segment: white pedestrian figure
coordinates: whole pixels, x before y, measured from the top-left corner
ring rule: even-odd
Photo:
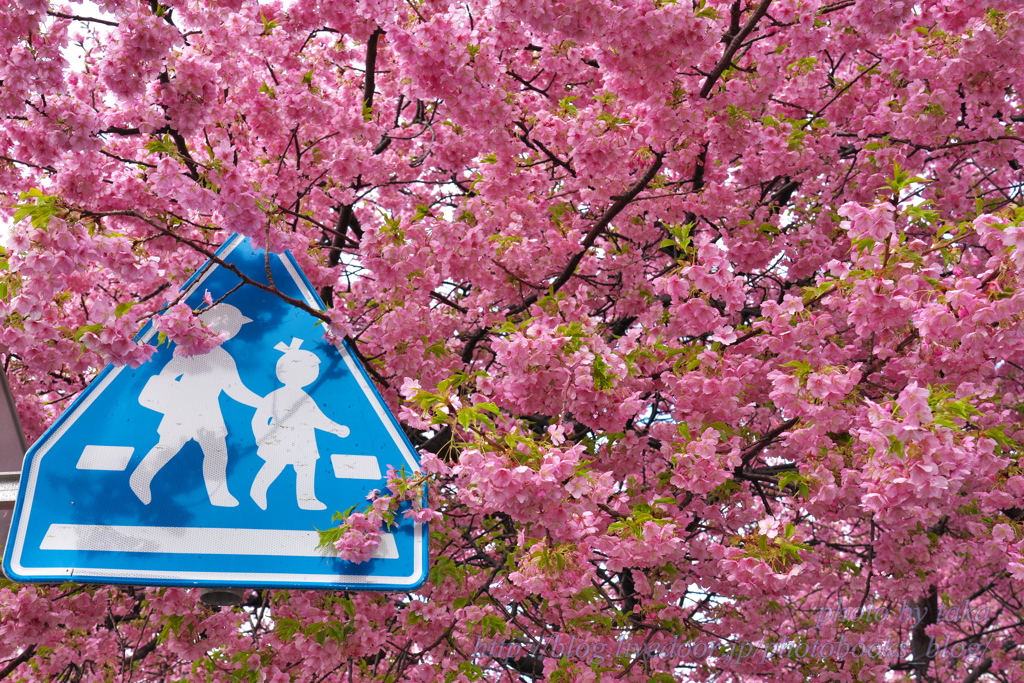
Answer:
[[[228,432],[221,412],[219,397],[222,392],[238,402],[255,408],[262,398],[246,387],[240,379],[235,361],[223,347],[217,347],[206,353],[189,357],[179,356],[177,347],[172,358],[157,376],[151,377],[138,398],[141,405],[165,414],[158,427],[159,441],[144,457],[132,474],[129,481],[131,489],[144,504],[151,503],[151,483],[155,475],[191,440],[197,441],[203,453],[203,477],[211,505],[232,508],[240,503],[228,490],[226,474],[228,459],[226,439]],[[197,316],[213,332],[225,332],[229,340],[238,333],[242,325],[251,321],[235,307],[221,302]]]
[[[301,389],[318,379],[320,359],[315,353],[299,348],[304,340],[293,338],[290,345],[279,343],[273,348],[284,353],[276,365],[277,378],[286,385],[270,393],[259,404],[251,425],[258,445],[257,455],[266,462],[257,474],[251,487],[250,496],[261,509],[267,510],[267,490],[288,465],[293,465],[296,475],[296,494],[299,508],[306,510],[324,510],[327,506],[317,499],[315,493],[315,467],[319,455],[315,435],[317,429],[345,437],[350,433],[349,428],[333,421],[322,412],[311,397]]]

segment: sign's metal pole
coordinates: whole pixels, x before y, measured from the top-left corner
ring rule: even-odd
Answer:
[[[17,413],[15,403],[4,372],[0,369],[0,408],[0,540],[6,543],[11,522],[12,512],[17,496],[21,470],[27,446]]]
[[[235,606],[241,604],[244,598],[244,589],[220,587],[212,588],[200,588],[200,599],[207,605],[212,607]]]
[[[0,470],[7,471],[19,470],[27,449],[27,445],[17,412],[15,402],[4,372],[0,371],[0,389],[2,389],[4,408],[0,410],[0,454]]]
[[[17,496],[21,472],[0,472],[0,510],[7,511],[13,509]]]

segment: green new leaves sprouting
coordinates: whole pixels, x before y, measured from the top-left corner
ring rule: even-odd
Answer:
[[[41,190],[34,188],[20,194],[21,203],[15,205],[14,223],[18,223],[28,217],[35,229],[44,230],[49,226],[50,219],[56,214],[58,207],[56,197],[44,194]]]

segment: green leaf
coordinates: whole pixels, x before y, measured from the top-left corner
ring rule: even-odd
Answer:
[[[983,435],[996,441],[1001,452],[1013,452],[1019,450],[1019,445],[1016,441],[1005,434],[1005,426],[1001,425],[989,428],[982,431]]]
[[[115,317],[119,318],[126,314],[131,308],[135,306],[138,302],[123,302],[118,304],[115,308]]]
[[[103,329],[103,324],[92,324],[90,325],[82,325],[72,334],[72,338],[76,341],[80,341],[83,336],[88,333],[92,333],[95,334]]]
[[[688,423],[684,422],[679,422],[676,426],[677,432],[686,442],[692,441],[692,438]]]
[[[781,367],[792,368],[794,369],[794,376],[801,379],[810,374],[813,370],[813,368],[807,360],[797,359],[780,365]]]
[[[157,154],[164,154],[171,155],[176,153],[177,149],[172,139],[167,135],[162,135],[148,141],[144,146],[149,152]]]
[[[784,490],[791,486],[795,486],[799,495],[805,498],[810,498],[810,490],[808,481],[806,477],[795,471],[788,471],[779,475],[778,485],[780,490]]]
[[[430,207],[426,205],[416,205],[416,212],[410,222],[415,222],[422,219],[426,217],[432,217],[432,213]]]
[[[335,550],[334,544],[339,541],[344,533],[344,527],[334,527],[326,530],[317,530],[319,538],[317,549],[319,550],[333,553]]]
[[[279,26],[280,22],[273,20],[268,20],[261,11],[259,16],[262,23],[263,28],[262,35],[269,35],[273,30],[275,28]]]
[[[610,372],[611,367],[601,355],[596,355],[591,366],[591,376],[593,380],[595,389],[599,391],[606,391],[611,389],[614,385],[614,381],[618,377]]]
[[[504,619],[496,615],[491,614],[485,616],[478,621],[482,628],[482,633],[485,638],[493,636],[500,632],[504,636],[507,631],[507,625]]]
[[[36,188],[20,194],[23,203],[15,205],[14,223],[19,222],[25,218],[29,218],[34,228],[41,230],[47,229],[51,218],[56,212],[57,208],[55,196],[46,195]],[[28,199],[35,200],[29,204]]]
[[[676,680],[675,677],[670,674],[662,672],[653,674],[648,680],[647,683],[675,683]]]
[[[465,578],[465,572],[457,566],[453,560],[448,557],[442,556],[435,559],[430,570],[428,578],[430,582],[436,585],[443,583],[446,578],[450,577],[454,579],[459,587],[461,587]]]
[[[701,0],[694,11],[694,16],[697,18],[714,20],[718,19],[720,15],[719,11],[715,8],[707,5],[707,0]]]

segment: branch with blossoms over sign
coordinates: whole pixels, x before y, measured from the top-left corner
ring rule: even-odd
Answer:
[[[358,564],[370,560],[381,543],[382,533],[395,525],[395,519],[404,503],[409,503],[401,512],[403,517],[412,519],[420,523],[432,522],[441,517],[439,512],[423,506],[424,487],[429,478],[422,474],[411,476],[390,466],[386,475],[388,495],[374,489],[368,496],[370,504],[363,512],[353,512],[357,506],[353,506],[347,511],[336,513],[332,519],[343,523],[338,527],[320,531],[320,549],[335,551],[340,559]]]

